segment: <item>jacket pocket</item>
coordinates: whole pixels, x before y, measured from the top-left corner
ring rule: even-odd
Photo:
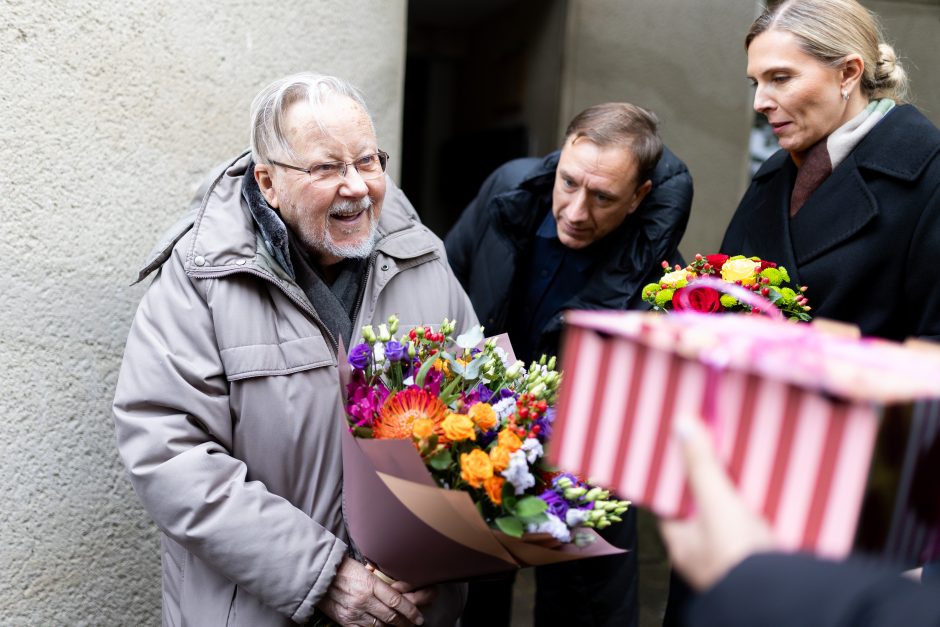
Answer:
[[[332,366],[336,364],[336,358],[332,350],[321,336],[294,339],[274,344],[254,344],[221,349],[220,355],[228,381],[234,381],[254,377],[284,375],[325,366]]]

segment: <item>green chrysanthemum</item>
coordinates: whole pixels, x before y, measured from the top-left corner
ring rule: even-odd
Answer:
[[[795,291],[788,287],[784,287],[779,290],[781,295],[781,300],[786,303],[792,303],[796,301],[797,295]]]
[[[725,308],[731,308],[739,304],[737,300],[731,296],[726,294],[720,295],[720,304]]]
[[[783,281],[783,275],[778,269],[769,267],[760,272],[760,277],[769,279],[769,284],[772,286],[780,286]]]
[[[667,304],[670,304],[675,290],[667,288],[668,289],[663,289],[656,294],[655,300],[655,304],[659,307],[665,309]]]
[[[642,291],[642,298],[647,301],[651,300],[654,296],[660,289],[660,285],[657,283],[650,283],[645,286]]]
[[[785,267],[781,266],[778,266],[777,269],[781,276],[783,282],[789,283],[791,280]]]

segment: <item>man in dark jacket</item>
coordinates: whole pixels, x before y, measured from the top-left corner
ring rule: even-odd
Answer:
[[[564,309],[626,309],[643,307],[641,288],[662,274],[661,262],[683,263],[677,247],[685,230],[692,201],[692,179],[685,165],[661,143],[654,114],[628,103],[607,103],[585,109],[569,123],[562,149],[543,158],[518,159],[503,165],[491,174],[444,241],[451,266],[467,292],[488,335],[509,332],[516,355],[527,362],[544,354],[557,354]],[[631,508],[623,522],[604,531],[606,540],[629,550],[628,554],[536,568],[537,585],[535,619],[537,627],[562,624],[592,626],[637,624],[636,581],[636,514]],[[509,624],[511,580],[502,582],[472,584],[467,608],[462,619],[462,626]]]

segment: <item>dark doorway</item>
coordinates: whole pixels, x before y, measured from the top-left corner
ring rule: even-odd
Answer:
[[[433,0],[410,0],[408,4],[408,28],[401,171],[402,187],[432,231],[443,237],[491,171],[512,158],[545,154],[556,148],[560,133],[559,116],[566,9],[566,0],[467,0],[452,2]]]

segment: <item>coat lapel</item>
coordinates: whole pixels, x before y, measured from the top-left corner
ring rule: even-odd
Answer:
[[[799,284],[798,270],[791,240],[789,210],[790,192],[796,169],[788,157],[776,176],[771,176],[767,184],[768,188],[762,195],[760,204],[755,209],[747,227],[747,243],[742,251],[722,250],[727,254],[733,255],[737,254],[752,255],[754,250],[759,250],[763,259],[774,262],[787,268],[792,280]]]
[[[858,170],[854,157],[849,155],[807,200],[804,206],[790,222],[790,231],[796,263],[801,266],[822,255],[853,236],[878,215],[878,204]]]

